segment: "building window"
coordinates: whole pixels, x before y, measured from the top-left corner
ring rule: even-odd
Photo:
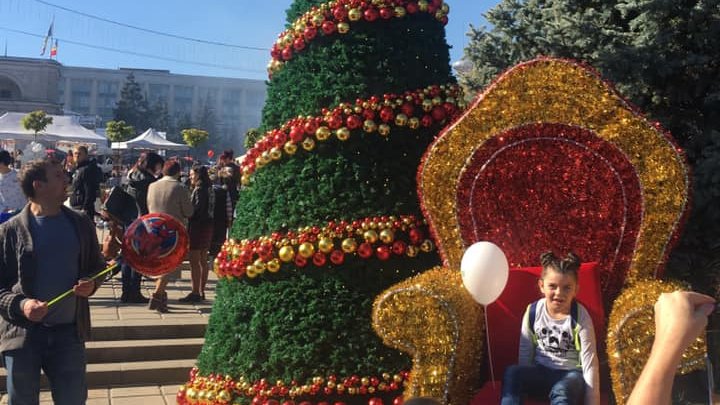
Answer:
[[[169,85],[163,84],[149,84],[149,91],[148,100],[149,106],[153,106],[162,103],[167,104],[169,99]]]
[[[70,91],[71,95],[70,102],[70,109],[74,112],[82,114],[90,114],[90,102],[92,86],[92,80],[84,79],[72,79],[70,82]]]
[[[174,86],[173,109],[173,115],[177,118],[187,115],[192,115],[193,93],[194,90],[193,87],[187,86]]]
[[[242,94],[242,90],[238,89],[234,89],[230,90],[223,91],[222,108],[222,120],[229,122],[237,122],[240,118],[241,108]]]
[[[96,113],[101,117],[103,122],[111,120],[114,115],[113,111],[116,106],[116,102],[118,98],[120,83],[112,81],[99,81],[98,83]]]

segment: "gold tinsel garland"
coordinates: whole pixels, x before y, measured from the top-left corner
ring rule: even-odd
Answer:
[[[607,340],[607,352],[610,365],[613,390],[618,403],[625,403],[631,392],[649,356],[655,335],[654,306],[661,293],[667,293],[688,288],[684,285],[676,282],[666,282],[655,280],[643,280],[628,288],[615,300],[609,321]],[[705,368],[706,346],[704,336],[700,336],[686,351],[683,355],[683,359],[678,370],[678,374],[685,374]]]
[[[588,129],[614,145],[625,154],[636,169],[642,189],[644,213],[636,248],[626,279],[627,283],[654,276],[667,252],[668,240],[676,230],[688,198],[688,184],[687,171],[681,154],[661,130],[633,111],[619,95],[593,72],[579,64],[563,60],[544,58],[515,67],[502,76],[480,96],[478,100],[458,122],[446,130],[429,149],[419,174],[419,185],[426,215],[432,226],[446,266],[458,268],[464,248],[459,232],[455,200],[460,175],[467,158],[487,140],[506,130],[531,123],[560,123]]]
[[[447,404],[467,404],[477,388],[479,367],[482,354],[484,330],[481,324],[484,315],[481,307],[475,303],[463,286],[460,271],[437,267],[402,282],[388,289],[376,299],[373,309],[373,327],[386,345],[396,348],[411,355],[413,359],[410,383],[404,393],[405,398],[424,396],[436,398]]]

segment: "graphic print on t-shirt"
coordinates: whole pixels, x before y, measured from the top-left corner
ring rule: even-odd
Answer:
[[[559,357],[567,357],[568,352],[575,349],[571,332],[557,325],[539,325],[535,324],[539,327],[535,330],[538,341],[539,348],[547,353],[551,353]]]

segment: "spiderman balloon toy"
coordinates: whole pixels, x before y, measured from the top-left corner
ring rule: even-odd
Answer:
[[[181,263],[188,250],[189,244],[188,234],[184,226],[176,219],[170,215],[162,213],[149,213],[135,220],[127,229],[124,236],[122,246],[122,253],[126,261],[137,271],[146,276],[155,277],[169,273]]]

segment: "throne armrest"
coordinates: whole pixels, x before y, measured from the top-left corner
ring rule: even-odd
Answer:
[[[676,282],[645,279],[638,281],[622,291],[619,297],[615,300],[610,314],[607,338],[607,349],[613,389],[618,404],[626,402],[650,354],[655,334],[654,305],[661,293],[672,292],[678,290],[688,290],[687,286]],[[705,338],[701,335],[686,351],[677,373],[685,374],[705,368],[706,347]]]
[[[483,310],[471,297],[463,286],[460,271],[437,267],[393,286],[377,297],[373,307],[373,327],[385,344],[409,354],[414,359],[410,380],[405,391],[405,397],[426,396],[434,397],[445,404],[467,404],[478,387],[480,363],[483,344],[484,328],[482,324]]]

